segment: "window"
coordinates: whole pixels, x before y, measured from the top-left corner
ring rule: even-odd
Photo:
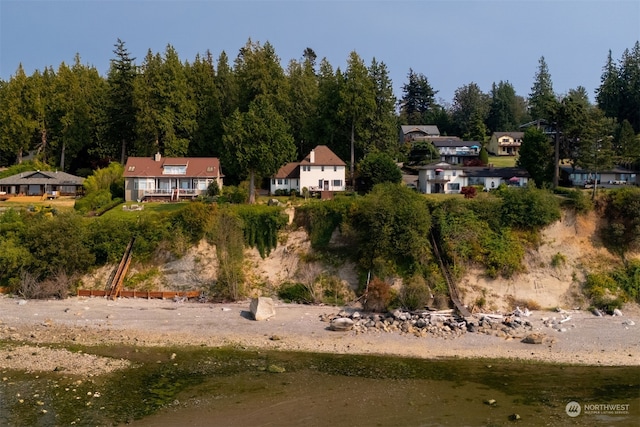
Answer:
[[[284,184],[287,185],[288,185],[288,179],[284,179]]]
[[[448,186],[450,191],[459,191],[460,189],[460,184],[458,183],[449,183]]]
[[[163,174],[168,175],[185,175],[186,173],[187,166],[185,165],[165,165],[163,169]]]
[[[282,179],[278,179],[278,185],[282,185],[283,184],[283,180]]]
[[[333,169],[335,173],[337,170],[337,166],[334,166]]]
[[[270,180],[272,181],[272,185],[275,185],[276,184],[276,180],[274,179]]]
[[[201,191],[207,190],[208,184],[209,182],[213,182],[211,181],[202,179],[198,179],[197,181],[196,179],[196,188]]]
[[[335,187],[342,187],[342,180],[333,180],[332,182],[332,186]]]
[[[456,176],[457,171],[453,170],[452,171],[452,176]]]
[[[321,171],[324,171],[324,166],[321,166]]]

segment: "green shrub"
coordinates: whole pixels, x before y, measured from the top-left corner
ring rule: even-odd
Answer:
[[[213,217],[215,216],[215,205],[207,204],[197,201],[185,205],[184,208],[173,214],[173,222],[175,226],[180,228],[188,238],[191,243],[195,243],[201,240],[205,235],[211,229]]]
[[[558,187],[559,188],[554,189],[554,193],[563,196],[562,206],[566,208],[570,208],[574,209],[578,213],[584,213],[588,212],[593,209],[593,203],[590,197],[589,197],[581,190]]]
[[[566,256],[558,252],[552,257],[551,264],[554,268],[557,268],[561,266],[566,264],[567,259]]]
[[[508,188],[500,189],[497,193],[503,200],[501,212],[501,219],[504,226],[525,229],[533,228],[539,229],[553,223],[561,218],[561,212],[558,199],[550,191],[537,189],[532,186],[528,186],[524,188]]]
[[[610,313],[617,308],[621,308],[624,303],[627,299],[625,294],[618,286],[614,278],[607,274],[599,273],[588,274],[584,286],[586,296],[590,299],[593,306]]]
[[[314,302],[311,294],[309,290],[305,285],[301,283],[296,283],[286,282],[281,284],[278,293],[278,297],[284,301],[288,303],[310,303]]]
[[[305,228],[309,235],[311,246],[315,249],[322,249],[327,247],[333,233],[348,217],[348,213],[353,203],[352,199],[344,198],[337,198],[333,200],[317,201],[312,201],[296,208],[294,221],[296,226]]]
[[[400,302],[405,309],[412,310],[416,310],[425,308],[432,298],[432,293],[424,278],[420,274],[415,274],[405,281],[400,291],[399,296]]]

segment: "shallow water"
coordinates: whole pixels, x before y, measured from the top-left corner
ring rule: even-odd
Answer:
[[[198,426],[504,426],[516,424],[530,426],[638,426],[640,422],[640,367],[596,367],[566,366],[503,360],[430,360],[384,357],[248,351],[225,349],[139,349],[111,348],[85,350],[104,355],[129,358],[138,364],[134,368],[99,378],[78,378],[57,373],[37,375],[5,371],[0,387],[0,425],[24,426],[73,425]],[[580,405],[582,414],[571,418],[565,409],[572,400]],[[617,414],[601,406],[617,404]],[[516,414],[521,418],[517,421],[510,420]]]

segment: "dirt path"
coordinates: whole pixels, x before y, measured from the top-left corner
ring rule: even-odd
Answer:
[[[335,332],[327,329],[328,324],[320,320],[320,315],[338,313],[338,307],[279,304],[276,308],[276,316],[266,321],[253,321],[249,313],[249,301],[231,304],[178,303],[164,300],[124,299],[113,301],[102,298],[73,298],[52,301],[24,300],[0,295],[0,338],[9,344],[0,346],[0,369],[66,370],[84,374],[99,374],[125,365],[122,361],[87,359],[85,354],[54,352],[46,346],[51,343],[72,343],[85,345],[118,343],[143,346],[199,345],[323,352],[350,354],[379,354],[426,358],[450,357],[473,358],[508,358],[590,365],[640,365],[640,336],[636,326],[624,323],[640,323],[640,310],[636,307],[629,307],[623,311],[624,317],[597,317],[587,312],[571,312],[571,320],[562,325],[568,330],[563,333],[543,325],[542,319],[555,316],[554,312],[535,312],[528,318],[536,330],[548,336],[544,345],[526,344],[518,340],[474,333],[467,333],[453,339],[422,337],[406,334],[377,332],[373,333]],[[38,347],[35,362],[26,362],[31,347]],[[24,357],[6,357],[17,354],[21,350]]]

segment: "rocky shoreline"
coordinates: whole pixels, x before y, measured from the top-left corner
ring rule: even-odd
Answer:
[[[321,352],[341,354],[375,354],[405,357],[430,358],[458,358],[517,359],[566,364],[640,366],[640,345],[635,324],[640,316],[638,306],[625,307],[620,316],[598,316],[584,310],[536,311],[525,314],[516,312],[479,314],[467,319],[458,318],[451,312],[405,312],[398,310],[384,314],[365,313],[353,308],[276,303],[274,316],[262,321],[252,320],[249,301],[230,304],[208,304],[162,300],[85,298],[78,297],[52,301],[26,300],[0,296],[0,369],[58,370],[86,375],[96,375],[126,366],[125,362],[64,350],[65,345],[97,346],[101,345],[150,346],[232,346],[237,348]],[[351,326],[341,331],[335,330],[336,319],[348,319]],[[33,360],[20,365],[19,360]]]

